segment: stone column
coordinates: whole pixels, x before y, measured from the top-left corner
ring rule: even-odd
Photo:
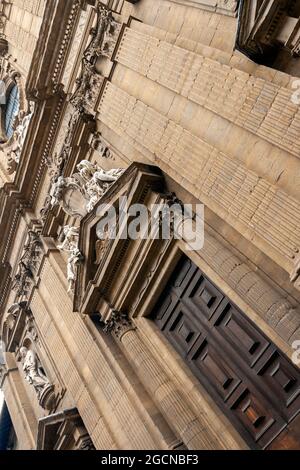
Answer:
[[[5,357],[6,361],[6,375],[3,382],[2,387],[4,393],[5,399],[17,436],[18,442],[20,449],[27,450],[35,449],[35,435],[37,431],[37,420],[28,397],[14,357],[12,353],[6,353]]]
[[[223,448],[218,437],[209,427],[209,423],[202,421],[188,405],[182,393],[176,387],[154,358],[143,342],[133,322],[123,313],[114,311],[113,315],[107,324],[106,330],[111,332],[113,336],[120,344],[136,373],[170,426],[187,447],[189,449],[214,449],[218,450]]]

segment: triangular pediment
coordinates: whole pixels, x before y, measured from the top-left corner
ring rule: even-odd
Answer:
[[[97,296],[107,294],[112,284],[122,268],[122,264],[131,241],[120,236],[99,240],[97,233],[98,225],[106,213],[105,208],[114,207],[118,218],[125,196],[129,207],[135,204],[146,204],[150,194],[155,197],[160,198],[160,194],[164,191],[164,179],[160,170],[156,167],[135,163],[133,163],[99,201],[94,210],[85,217],[81,223],[79,242],[79,249],[83,256],[84,261],[78,266],[74,300],[74,310],[91,315],[97,302]]]

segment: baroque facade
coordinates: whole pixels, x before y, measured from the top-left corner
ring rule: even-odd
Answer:
[[[300,345],[300,4],[299,0],[0,0],[0,72],[1,85],[0,182],[0,330],[4,359],[0,366],[0,385],[4,393],[6,423],[9,415],[15,432],[9,448],[46,450],[135,449],[300,449],[300,359],[295,347]],[[115,226],[100,226],[112,206],[119,226],[124,218],[124,197],[128,205],[141,204],[147,208],[189,204],[194,209],[188,219],[195,225],[196,204],[204,204],[204,247],[190,250],[188,240],[177,235],[175,220],[170,220],[170,237],[159,237],[162,221],[158,218],[157,236],[133,239],[113,233]]]

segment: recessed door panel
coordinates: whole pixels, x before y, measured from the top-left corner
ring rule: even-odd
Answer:
[[[300,448],[300,439],[292,423],[300,415],[300,372],[291,362],[242,311],[235,306],[216,285],[187,258],[182,258],[153,312],[153,317],[163,333],[185,361],[199,381],[213,398],[252,448],[277,448],[275,442],[283,442]],[[292,431],[293,437],[288,439]]]

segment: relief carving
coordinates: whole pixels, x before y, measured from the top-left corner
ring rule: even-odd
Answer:
[[[27,296],[28,294],[34,279],[34,274],[36,273],[39,261],[40,261],[42,252],[41,250],[42,244],[39,235],[33,231],[29,231],[27,241],[24,246],[23,253],[20,259],[18,269],[13,281],[12,289],[16,291],[16,298],[20,299]]]
[[[90,143],[91,150],[95,150],[101,157],[108,159],[114,159],[113,154],[109,147],[104,141],[102,137],[100,132],[95,132],[92,136]]]
[[[96,65],[99,58],[104,57],[110,59],[113,53],[121,27],[122,26],[113,19],[112,12],[100,4],[99,0],[97,2],[97,22],[96,27],[91,30],[91,34],[92,38],[90,43],[83,55],[81,75],[76,81],[76,89],[71,99],[71,103],[82,113],[93,113],[95,105],[99,95],[104,79],[96,70]]]
[[[88,213],[92,211],[99,200],[114,182],[121,176],[124,171],[123,169],[113,169],[106,171],[95,164],[83,159],[77,166],[78,172],[71,177],[65,178],[61,176],[53,185],[50,192],[51,200],[50,205],[52,209],[57,205],[61,205],[67,214],[76,217],[83,217]]]

